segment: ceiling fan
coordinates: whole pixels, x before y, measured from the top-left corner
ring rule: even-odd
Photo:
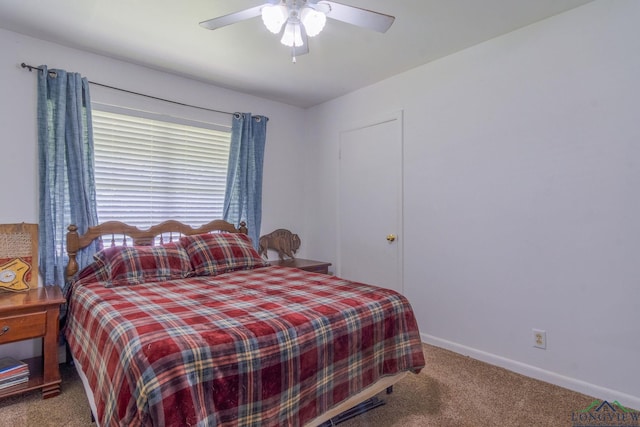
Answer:
[[[201,22],[199,26],[213,30],[261,15],[265,25],[269,31],[275,34],[281,34],[281,43],[291,48],[293,62],[296,62],[296,56],[305,54],[309,52],[307,37],[313,37],[320,33],[324,27],[327,18],[333,19],[383,33],[387,31],[394,21],[396,17],[377,12],[326,0],[268,0],[265,4]]]

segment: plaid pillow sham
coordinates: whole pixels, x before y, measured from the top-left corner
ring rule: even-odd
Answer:
[[[188,254],[184,248],[173,243],[160,246],[115,247],[102,250],[95,255],[96,263],[103,264],[106,276],[105,287],[123,286],[164,281],[189,277],[191,273],[191,266]]]
[[[75,281],[81,283],[104,282],[109,281],[109,273],[108,269],[103,262],[94,261],[79,272],[77,277]]]
[[[186,250],[189,256],[194,274],[198,276],[209,275],[215,275],[238,270],[248,270],[261,267],[269,266],[252,246],[251,240],[247,235],[240,233],[213,233],[180,237],[180,242]]]

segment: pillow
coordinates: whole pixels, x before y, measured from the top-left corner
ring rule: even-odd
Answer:
[[[191,266],[188,255],[183,247],[174,243],[166,245],[156,246],[114,247],[105,249],[95,254],[95,259],[104,265],[107,275],[106,287],[123,286],[164,281],[183,278],[191,276]]]
[[[109,280],[109,271],[102,261],[95,261],[88,265],[79,272],[75,281],[88,284],[88,283],[99,282],[105,282]]]
[[[187,251],[195,275],[215,275],[238,270],[247,270],[260,267],[269,266],[252,246],[251,239],[244,233],[212,233],[180,237],[180,242]]]

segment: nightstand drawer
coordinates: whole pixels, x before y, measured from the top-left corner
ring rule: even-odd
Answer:
[[[9,316],[0,318],[0,344],[32,338],[41,337],[45,335],[46,325],[46,312],[37,312],[15,316]]]

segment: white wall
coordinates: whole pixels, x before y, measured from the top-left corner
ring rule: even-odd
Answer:
[[[230,112],[251,112],[269,117],[264,168],[262,229],[265,233],[281,227],[297,231],[303,228],[302,208],[293,202],[302,198],[303,182],[292,178],[302,176],[304,165],[298,159],[302,158],[304,148],[299,142],[299,128],[290,124],[303,122],[305,111],[299,108],[246,95],[142,67],[27,37],[0,29],[0,147],[1,158],[0,177],[0,223],[27,222],[38,222],[38,171],[36,103],[37,76],[19,67],[22,62],[32,65],[46,64],[51,68],[59,68],[80,73],[92,81],[193,105]],[[93,101],[147,110],[184,118],[186,108],[91,85],[91,95]],[[0,354],[10,353],[18,357],[25,357],[33,351],[39,352],[39,345],[34,345],[34,350],[24,345],[9,344],[0,347]],[[195,111],[202,118],[230,125],[232,119],[229,115]]]
[[[482,44],[309,110],[308,168],[305,183],[307,221],[304,235],[313,240],[313,257],[335,261],[336,238],[336,213],[338,132],[369,117],[404,110],[404,289],[416,312],[424,340],[535,377],[640,409],[640,307],[640,141],[640,26],[640,2],[632,0],[603,0],[587,5]],[[532,327],[547,330],[547,350],[532,348]]]

